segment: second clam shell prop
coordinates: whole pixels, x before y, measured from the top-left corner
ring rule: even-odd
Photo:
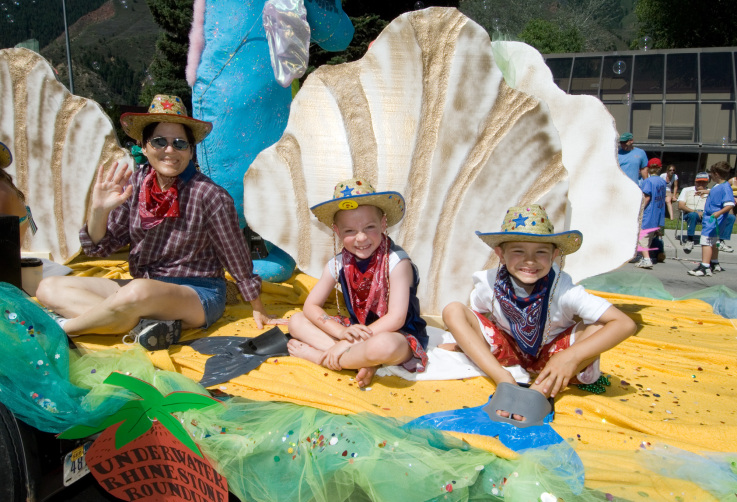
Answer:
[[[537,202],[545,205],[558,231],[566,228],[568,183],[559,136],[547,104],[508,85],[496,63],[487,32],[454,9],[432,8],[401,15],[386,28],[364,57],[357,62],[319,68],[308,79],[293,103],[287,128],[280,141],[259,155],[244,177],[244,201],[246,217],[255,230],[291,254],[303,271],[318,278],[335,248],[331,230],[318,222],[308,208],[331,198],[335,184],[342,179],[362,176],[379,191],[394,190],[405,195],[406,217],[390,231],[390,236],[407,251],[420,270],[420,298],[423,314],[438,314],[449,301],[466,301],[471,288],[471,273],[495,264],[494,252],[473,234],[475,230],[498,231],[508,206]],[[583,142],[588,131],[580,131]]]
[[[80,250],[79,231],[86,220],[89,197],[99,164],[109,166],[116,158],[133,165],[129,153],[119,146],[111,120],[95,101],[71,94],[55,77],[53,69],[45,59],[33,51],[19,48],[0,50],[0,140],[12,150],[13,162],[7,170],[13,176],[15,184],[24,194],[38,227],[36,235],[27,232],[21,249],[51,256],[53,260],[62,263],[73,257]]]

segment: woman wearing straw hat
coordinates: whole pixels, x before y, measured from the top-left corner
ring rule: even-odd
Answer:
[[[253,272],[251,257],[239,226],[233,200],[226,191],[196,169],[192,161],[194,146],[210,133],[213,124],[189,117],[180,97],[157,95],[146,113],[126,113],[120,119],[125,132],[140,143],[149,163],[133,174],[125,164],[114,163],[106,174],[101,165],[93,189],[90,218],[79,233],[83,251],[89,256],[107,256],[130,243],[129,270],[134,279],[129,281],[82,277],[57,277],[43,280],[36,295],[40,301],[64,317],[60,322],[68,335],[129,333],[148,350],[163,349],[178,339],[181,329],[207,327],[221,317],[225,307],[224,266],[235,279],[244,300],[251,302],[257,328],[275,321],[267,315],[259,296],[261,281]]]

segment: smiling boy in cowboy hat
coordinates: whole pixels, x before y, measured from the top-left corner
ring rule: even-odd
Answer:
[[[307,298],[302,312],[292,316],[289,321],[289,332],[294,338],[288,346],[291,355],[312,361],[333,370],[358,369],[357,381],[360,387],[368,386],[380,364],[402,365],[409,371],[424,371],[427,361],[425,350],[428,340],[416,293],[419,281],[418,272],[406,253],[387,236],[386,229],[400,221],[404,214],[404,200],[398,192],[377,192],[367,181],[356,178],[337,183],[332,199],[311,208],[318,220],[333,230],[344,248],[326,264],[320,279]],[[324,303],[339,284],[348,310],[348,317],[329,316],[323,308]]]
[[[456,301],[443,309],[443,319],[460,347],[495,383],[527,383],[530,372],[539,374],[530,388],[538,391],[547,398],[555,396],[570,383],[593,384],[599,379],[599,355],[615,346],[635,332],[634,322],[605,300],[587,293],[582,286],[575,286],[570,276],[555,263],[555,258],[578,251],[583,241],[579,231],[555,233],[547,214],[541,206],[534,204],[528,206],[512,207],[507,211],[500,233],[476,233],[488,245],[493,248],[500,261],[500,267],[473,273],[474,288],[470,300],[470,308]],[[513,415],[515,420],[524,420],[523,416]],[[575,317],[581,318],[583,322],[576,324]]]

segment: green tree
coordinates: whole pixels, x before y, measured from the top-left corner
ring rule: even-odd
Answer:
[[[357,17],[351,17],[355,32],[352,40],[350,44],[344,51],[338,52],[329,52],[324,50],[318,46],[314,46],[310,52],[309,63],[308,70],[302,80],[318,67],[324,64],[339,64],[354,61],[360,59],[366,52],[370,43],[381,33],[388,23],[375,14],[367,14]]]
[[[728,47],[737,45],[737,11],[733,0],[712,0],[708,1],[688,0],[638,0],[635,10],[639,24],[639,35],[652,37],[652,48]]]
[[[460,0],[460,10],[487,30],[494,39],[523,39],[529,43],[533,40],[558,45],[565,40],[564,46],[577,46],[580,40],[580,51],[599,51],[616,49],[618,37],[615,32],[622,29],[622,21],[626,13],[619,2],[608,0]],[[550,24],[539,23],[543,21]]]
[[[534,47],[543,54],[554,53],[582,52],[584,45],[584,40],[577,28],[574,26],[563,28],[553,22],[540,19],[532,19],[519,34],[520,39],[526,43]]]
[[[193,0],[146,0],[156,22],[164,31],[157,41],[156,45],[157,51],[148,69],[149,77],[140,95],[140,104],[148,105],[156,94],[173,94],[181,97],[189,110],[191,110],[191,89],[186,81],[185,76],[189,38],[193,9]]]

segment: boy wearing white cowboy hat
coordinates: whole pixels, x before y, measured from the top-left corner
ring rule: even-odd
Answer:
[[[344,248],[326,264],[321,277],[306,299],[303,311],[292,316],[289,321],[289,331],[294,339],[289,341],[288,348],[291,355],[312,361],[333,370],[359,369],[356,379],[360,387],[368,386],[380,364],[402,365],[410,371],[424,371],[427,363],[426,349],[428,340],[416,293],[419,281],[418,272],[406,253],[386,235],[386,229],[400,221],[404,214],[404,199],[398,192],[377,192],[367,181],[356,178],[337,183],[332,199],[311,208],[318,220],[332,229]],[[339,284],[348,312],[348,317],[328,315],[322,307]]]
[[[586,292],[582,286],[575,286],[570,276],[555,263],[555,258],[578,251],[583,237],[578,231],[556,233],[544,209],[537,204],[513,207],[507,211],[500,233],[476,233],[499,257],[500,267],[473,273],[474,290],[471,294],[470,308],[456,301],[443,309],[443,319],[463,352],[498,385],[503,382],[513,384],[529,382],[529,372],[539,374],[530,387],[546,397],[554,397],[570,383],[592,384],[599,380],[598,358],[601,353],[612,348],[635,332],[635,323],[607,301]],[[513,415],[514,420],[524,420],[523,416]],[[575,316],[582,318],[582,323],[576,323]]]
[[[129,270],[133,280],[121,281],[92,277],[51,277],[42,281],[37,292],[40,301],[67,319],[59,323],[68,334],[128,334],[148,350],[163,350],[178,339],[181,329],[208,327],[222,316],[225,306],[225,267],[234,278],[244,300],[251,302],[254,320],[260,330],[264,324],[278,322],[268,316],[260,299],[261,278],[254,274],[250,254],[240,229],[234,203],[227,191],[196,170],[193,161],[193,147],[210,133],[213,124],[189,117],[181,99],[175,96],[156,95],[147,113],[126,113],[120,119],[126,133],[140,143],[149,162],[133,174],[125,164],[114,163],[107,172],[100,166],[92,193],[90,217],[80,232],[80,241],[87,256],[108,256],[129,243]]]

